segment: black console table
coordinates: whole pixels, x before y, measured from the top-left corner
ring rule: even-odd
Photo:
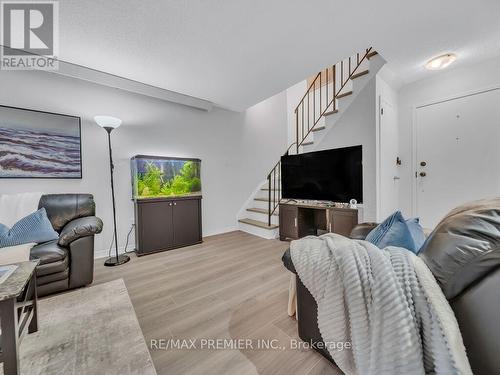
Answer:
[[[26,332],[31,333],[36,332],[38,328],[37,317],[37,299],[35,269],[40,260],[28,261],[14,264],[18,267],[4,282],[0,284],[0,312],[1,336],[1,345],[0,362],[3,362],[4,375],[16,375],[20,373],[18,350],[20,341]]]
[[[292,202],[280,203],[279,208],[279,230],[280,240],[295,239],[301,238],[310,235],[318,235],[320,231],[336,233],[341,235],[348,236],[352,230],[358,223],[358,209],[330,206],[323,204]]]

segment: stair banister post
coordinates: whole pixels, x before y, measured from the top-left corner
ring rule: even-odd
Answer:
[[[272,207],[272,211],[274,211],[274,208],[276,204],[276,169],[279,164],[279,161],[278,163],[274,170],[273,171],[273,196]],[[272,215],[272,212],[271,213]],[[271,215],[270,216],[271,218]]]
[[[336,72],[336,63],[332,68],[332,78],[333,82],[332,83],[333,93],[332,97],[333,103],[333,110],[336,110]]]
[[[268,224],[270,227],[271,223],[271,175],[272,171],[268,176]]]
[[[299,151],[299,144],[298,146],[299,140],[299,136],[298,132],[299,130],[299,126],[298,124],[299,120],[298,109],[295,110],[296,114],[296,143],[296,152],[298,155]]]

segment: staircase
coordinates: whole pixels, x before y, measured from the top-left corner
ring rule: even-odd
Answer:
[[[373,78],[383,65],[384,61],[371,47],[362,52],[349,57],[319,72],[312,81],[295,109],[295,141],[288,148],[284,154],[294,154],[313,151],[316,144],[330,131],[365,85]],[[240,230],[269,239],[276,238],[278,234],[279,224],[279,203],[281,199],[281,164],[279,160],[253,195],[251,201],[240,214],[239,223]]]

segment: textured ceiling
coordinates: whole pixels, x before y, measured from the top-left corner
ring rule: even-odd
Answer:
[[[322,0],[164,0],[61,0],[60,5],[60,56],[63,60],[152,85],[208,100],[226,108],[242,110],[292,85],[324,67],[372,44],[389,63],[395,73],[406,83],[432,74],[423,70],[422,64],[432,56],[448,51],[455,52],[459,58],[457,65],[470,63],[500,54],[500,2],[496,0],[437,0],[404,1],[400,0],[354,1]]]

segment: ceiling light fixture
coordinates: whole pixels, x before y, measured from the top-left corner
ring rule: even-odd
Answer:
[[[457,58],[455,54],[449,53],[434,58],[430,60],[426,63],[425,68],[429,70],[439,70],[443,69],[447,67],[454,62]]]

